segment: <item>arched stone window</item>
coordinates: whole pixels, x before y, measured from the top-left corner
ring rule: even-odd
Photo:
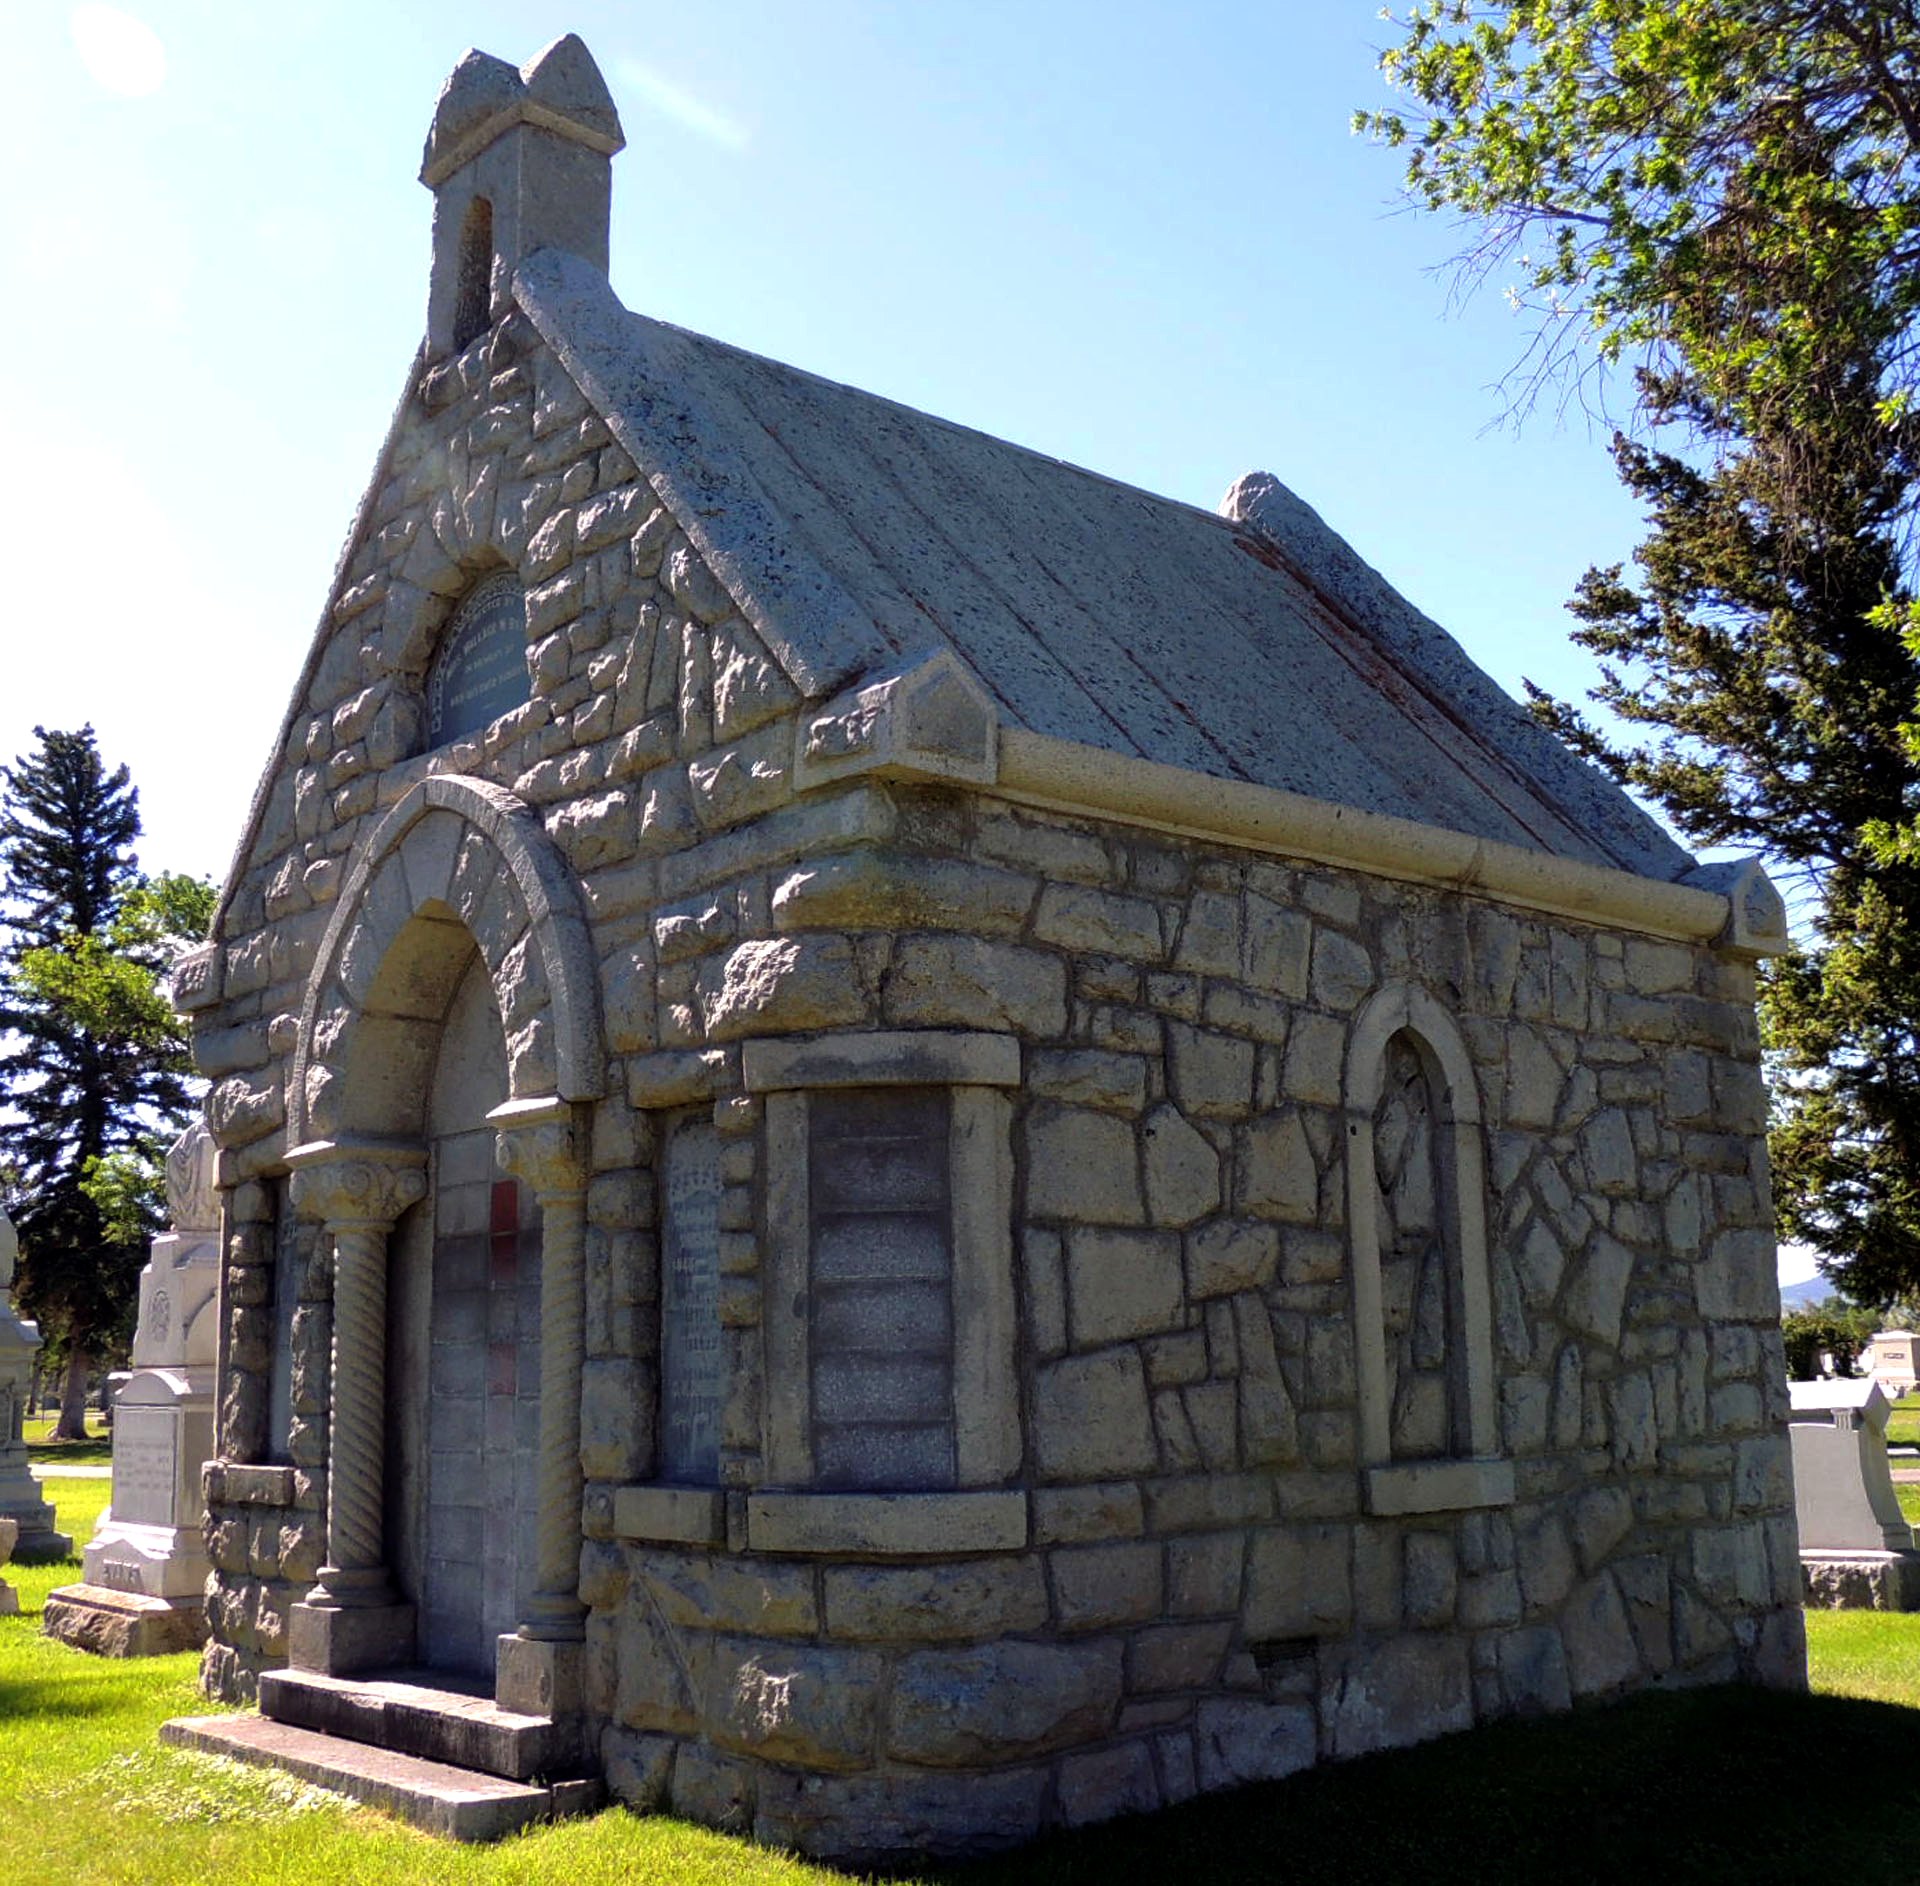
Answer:
[[[1361,1453],[1367,1509],[1383,1515],[1504,1504],[1514,1497],[1511,1465],[1498,1457],[1498,1414],[1491,1323],[1482,1129],[1478,1087],[1467,1048],[1452,1017],[1424,991],[1403,983],[1377,992],[1354,1021],[1345,1068],[1348,1221],[1351,1240]]]
[[[494,255],[492,204],[485,196],[475,196],[469,204],[460,231],[457,291],[453,331],[454,349],[460,351],[487,330],[489,323],[492,266]]]

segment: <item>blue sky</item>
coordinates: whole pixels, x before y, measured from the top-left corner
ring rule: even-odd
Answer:
[[[738,0],[726,7],[322,4],[280,8],[140,0],[120,11],[35,0],[8,8],[13,87],[0,135],[0,230],[10,279],[0,338],[1,490],[12,525],[0,755],[23,750],[34,726],[91,721],[142,788],[149,865],[221,872],[423,323],[430,199],[414,178],[438,85],[470,42],[519,61],[565,29],[581,32],[608,73],[630,140],[615,169],[613,281],[630,305],[1209,507],[1241,472],[1267,468],[1293,486],[1510,688],[1523,673],[1565,692],[1588,682],[1561,606],[1585,563],[1625,555],[1637,534],[1596,430],[1542,415],[1514,434],[1495,386],[1525,344],[1495,280],[1460,313],[1439,266],[1461,236],[1396,204],[1397,162],[1348,132],[1351,111],[1384,98],[1374,57],[1388,30],[1368,6],[1332,0],[1278,7],[973,0],[964,8],[854,0]]]
[[[1356,0],[1249,8],[1216,0],[733,1],[725,6],[340,1],[284,7],[145,0],[121,7],[7,0],[11,100],[0,126],[0,239],[10,292],[0,300],[0,499],[10,523],[0,757],[26,750],[33,726],[92,723],[141,788],[147,865],[222,874],[423,324],[430,200],[415,176],[439,84],[470,43],[519,62],[568,29],[583,35],[610,80],[630,143],[615,165],[612,279],[628,305],[1208,507],[1255,467],[1287,481],[1510,690],[1525,676],[1567,695],[1591,684],[1562,607],[1583,568],[1629,555],[1639,521],[1613,482],[1604,426],[1544,409],[1515,430],[1501,388],[1529,339],[1496,274],[1462,305],[1446,263],[1466,234],[1400,204],[1396,158],[1349,133],[1351,113],[1388,99],[1375,62],[1392,29]]]

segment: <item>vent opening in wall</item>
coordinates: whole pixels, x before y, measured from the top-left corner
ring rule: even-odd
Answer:
[[[479,731],[530,698],[531,684],[527,666],[524,593],[516,575],[504,571],[481,581],[460,604],[443,633],[426,680],[427,747],[437,748]]]
[[[461,351],[488,328],[493,254],[493,221],[489,199],[475,197],[468,207],[461,229],[453,335],[455,351]]]

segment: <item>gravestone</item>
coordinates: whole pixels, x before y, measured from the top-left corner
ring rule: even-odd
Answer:
[[[18,1523],[10,1518],[0,1518],[0,1568],[4,1567],[11,1558],[18,1533]],[[19,1609],[18,1593],[4,1578],[0,1576],[0,1616],[17,1614]]]
[[[1889,1329],[1874,1333],[1865,1362],[1866,1372],[1890,1398],[1896,1399],[1920,1386],[1920,1337],[1908,1330]]]
[[[213,1403],[217,1342],[218,1205],[214,1187],[215,1150],[204,1123],[195,1122],[168,1154],[167,1177],[171,1230],[154,1240],[142,1278],[131,1371],[114,1401],[112,1501],[84,1555],[85,1581],[49,1594],[44,1627],[49,1635],[103,1655],[146,1655],[195,1646],[205,1637],[204,1584],[211,1568],[202,1539],[201,1467],[213,1450]]]
[[[1808,1604],[1835,1608],[1920,1609],[1920,1555],[1894,1489],[1885,1445],[1890,1402],[1872,1379],[1792,1382],[1791,1445],[1801,1557]]]
[[[17,1260],[17,1237],[10,1220],[0,1211],[0,1519],[16,1521],[18,1530],[12,1556],[20,1563],[51,1562],[67,1557],[72,1551],[72,1539],[56,1530],[54,1509],[42,1497],[30,1471],[24,1437],[24,1423],[33,1359],[41,1345],[37,1325],[18,1316],[10,1298]]]

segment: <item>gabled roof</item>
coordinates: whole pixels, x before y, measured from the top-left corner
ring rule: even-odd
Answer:
[[[1258,474],[1234,487],[1224,514],[1208,513],[626,310],[597,268],[547,249],[516,271],[515,296],[806,695],[817,698],[875,670],[948,649],[976,676],[1011,726],[1664,880],[1681,877],[1694,862],[1616,787],[1538,727],[1441,629],[1414,609],[1278,481]]]

